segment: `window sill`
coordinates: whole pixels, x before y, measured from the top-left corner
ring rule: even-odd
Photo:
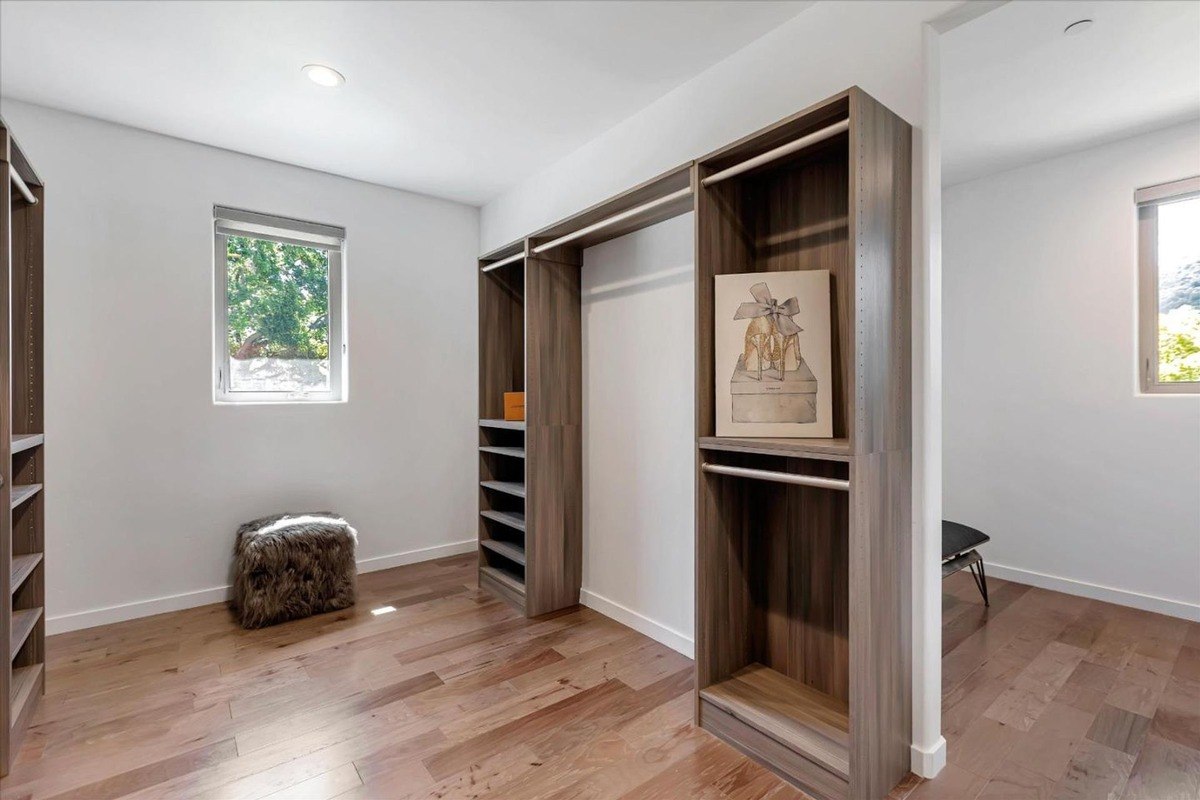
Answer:
[[[347,398],[340,399],[266,399],[258,400],[240,399],[236,400],[222,399],[213,399],[214,406],[230,407],[279,406],[283,405],[296,406],[307,406],[336,405],[349,403]]]

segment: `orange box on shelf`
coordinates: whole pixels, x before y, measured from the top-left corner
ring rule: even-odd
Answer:
[[[525,392],[504,392],[503,397],[504,420],[509,421],[525,421]]]

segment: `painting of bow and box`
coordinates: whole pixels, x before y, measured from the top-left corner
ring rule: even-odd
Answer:
[[[715,279],[715,342],[716,436],[807,438],[832,438],[832,394],[830,274],[827,270],[717,275]]]

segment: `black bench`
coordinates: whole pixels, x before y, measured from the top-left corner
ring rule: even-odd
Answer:
[[[983,560],[977,551],[977,547],[990,541],[990,537],[977,529],[953,521],[943,520],[942,566],[943,578],[969,567],[986,606],[990,606]]]

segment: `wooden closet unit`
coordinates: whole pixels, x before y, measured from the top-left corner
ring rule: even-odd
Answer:
[[[582,570],[582,430],[581,339],[578,252],[562,249],[543,256],[526,255],[522,241],[480,259],[480,583],[533,617],[577,604]],[[503,420],[503,392],[525,391],[527,416],[523,423]]]
[[[0,300],[0,325],[5,337],[0,353],[0,487],[0,503],[6,511],[0,522],[0,596],[4,597],[0,616],[0,636],[6,656],[0,671],[0,734],[0,775],[6,775],[44,688],[45,676],[43,430],[43,239],[44,199],[42,183],[12,137],[7,125],[0,119],[0,164],[4,213],[0,215],[0,268],[6,290]]]
[[[671,170],[610,199],[480,258],[480,585],[515,604],[530,618],[573,606],[579,602],[582,573],[582,424],[583,418],[581,276],[584,249],[692,210],[691,163]],[[506,422],[502,418],[502,394],[507,391],[525,391],[526,419],[523,423]]]
[[[911,401],[910,264],[911,127],[856,87],[483,257],[480,262],[481,488],[480,583],[521,606],[530,617],[578,602],[582,527],[580,269],[584,248],[694,210],[696,246],[696,721],[818,798],[883,798],[908,772],[910,757]],[[832,439],[716,437],[715,385],[714,349],[714,276],[781,271],[828,270],[831,277]],[[525,390],[528,421],[519,427],[498,423],[502,391]]]
[[[856,87],[696,161],[697,468],[696,617],[697,722],[819,798],[882,798],[908,773],[910,754],[910,325],[911,127]],[[808,269],[831,271],[834,439],[717,438],[714,399],[714,356],[714,275]]]

